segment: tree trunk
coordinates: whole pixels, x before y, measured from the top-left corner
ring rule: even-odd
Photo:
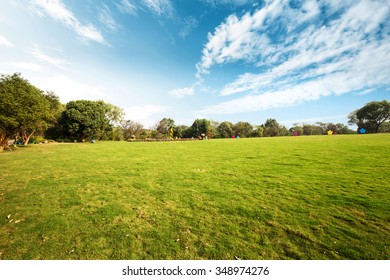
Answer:
[[[27,145],[32,135],[34,134],[35,130],[34,130],[30,133],[32,134],[27,134],[27,132],[25,131],[23,131],[22,136],[23,141],[23,145]]]
[[[8,143],[9,139],[10,138],[6,137],[1,141],[0,140],[0,145],[3,149],[4,150],[8,150],[12,151],[9,146]]]

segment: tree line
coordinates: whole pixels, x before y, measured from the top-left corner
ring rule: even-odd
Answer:
[[[201,135],[208,138],[255,137],[267,137],[297,135],[317,135],[326,134],[330,129],[333,133],[342,134],[350,134],[358,132],[363,128],[367,133],[390,132],[389,118],[390,112],[390,104],[387,100],[371,102],[349,114],[349,124],[357,125],[357,131],[353,131],[343,124],[318,122],[314,124],[295,124],[289,128],[282,125],[276,120],[271,118],[266,120],[264,124],[256,125],[241,121],[236,123],[226,121],[220,122],[204,119],[196,119],[191,126],[177,125],[172,118],[164,118],[155,124],[153,128],[147,129],[142,124],[132,120],[125,120],[123,109],[103,101],[77,100],[62,104],[54,92],[44,92],[33,85],[19,74],[19,72],[12,75],[1,75],[0,82],[0,147],[7,148],[10,140],[26,145],[32,142],[40,142],[46,139],[50,139],[62,142],[105,140],[119,141],[124,140],[170,139],[197,138]]]

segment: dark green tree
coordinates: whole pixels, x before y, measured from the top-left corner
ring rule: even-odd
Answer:
[[[61,123],[65,131],[65,136],[73,139],[84,140],[88,140],[95,139],[99,140],[103,139],[107,139],[106,133],[110,133],[113,128],[113,123],[119,120],[116,115],[112,115],[112,112],[114,105],[109,104],[102,101],[79,100],[75,101],[71,101],[66,104],[66,108],[61,117]],[[115,109],[115,111],[120,111],[120,109]]]
[[[158,122],[155,129],[157,132],[158,138],[169,138],[169,133],[171,127],[172,129],[175,127],[175,123],[173,119],[169,118],[164,118]]]
[[[309,124],[304,124],[302,127],[304,136],[305,135],[321,135],[323,132],[322,128],[318,126]]]
[[[29,83],[29,81],[21,77],[20,73],[16,73],[12,75],[1,75],[0,80],[0,145],[8,149],[8,139],[16,138],[17,134],[21,136],[24,144],[27,144],[29,140],[36,132],[47,128],[49,123],[54,120],[53,114],[49,100],[53,95],[49,96],[45,96],[41,90]]]
[[[190,128],[191,130],[191,136],[197,138],[195,137],[199,137],[202,133],[206,135],[210,129],[210,121],[205,119],[196,119],[193,123]]]
[[[221,123],[220,123],[217,129],[220,137],[223,138],[229,138],[234,134],[233,129],[233,124],[231,122],[225,121]]]
[[[244,122],[240,121],[233,126],[233,130],[237,136],[238,135],[240,137],[246,138],[250,137],[253,131],[253,126],[248,122]]]
[[[382,124],[390,119],[390,103],[386,100],[381,101],[373,101],[368,103],[361,108],[354,111],[349,114],[349,124],[354,124],[358,126],[358,130],[365,128],[368,133],[378,133],[379,129]]]
[[[271,118],[272,119],[267,119],[263,126],[264,128],[264,133],[263,131],[264,136],[274,137],[275,136],[279,136],[280,134],[281,126],[276,120]]]

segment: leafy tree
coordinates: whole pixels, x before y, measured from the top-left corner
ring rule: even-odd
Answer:
[[[196,119],[190,128],[192,138],[193,137],[198,137],[203,133],[207,135],[208,132],[210,128],[210,121],[205,119]]]
[[[61,122],[64,127],[66,136],[76,139],[82,140],[101,139],[107,138],[104,134],[111,132],[113,128],[112,123],[118,120],[117,116],[112,115],[113,110],[120,111],[112,107],[115,106],[101,101],[78,100],[76,101],[71,101],[66,104],[66,109],[62,114]]]
[[[256,126],[252,132],[251,137],[263,137],[264,130],[263,126],[259,125],[257,126]]]
[[[268,136],[272,137],[274,136],[278,136],[280,135],[281,125],[274,119],[267,119],[263,126],[264,128],[264,136]]]
[[[233,127],[233,129],[236,135],[240,135],[238,136],[241,137],[245,138],[250,137],[253,131],[253,126],[248,122],[241,122],[243,121],[236,123]]]
[[[305,135],[321,135],[323,132],[322,128],[318,126],[309,124],[304,124],[302,127],[304,136]]]
[[[175,123],[173,119],[169,118],[163,118],[163,119],[159,121],[156,125],[156,129],[155,129],[157,132],[159,137],[157,138],[164,138],[162,137],[168,138],[169,136],[169,130],[175,126]]]
[[[367,132],[372,133],[377,133],[379,130],[381,125],[385,122],[390,119],[390,103],[386,100],[381,101],[373,101],[368,103],[361,108],[354,111],[349,114],[349,124],[355,124],[358,126],[358,130],[365,128]]]
[[[233,124],[231,122],[225,121],[221,123],[220,123],[217,129],[220,137],[223,138],[229,138],[234,134],[233,129]]]
[[[49,123],[48,127],[42,134],[47,138],[51,139],[55,139],[59,136],[63,134],[62,128],[59,124],[62,112],[65,110],[65,105],[63,104],[59,101],[59,97],[54,94],[55,93],[48,91],[50,92],[46,92],[45,96],[48,101],[50,106],[50,110],[52,115],[52,119]]]
[[[181,125],[179,126],[175,126],[173,129],[173,137],[181,138],[186,137],[185,134],[186,130],[190,129],[189,128],[189,127],[185,125]]]
[[[0,94],[1,98],[0,103],[0,145],[7,148],[9,139],[14,138],[19,134],[22,136],[24,144],[26,145],[35,132],[47,128],[49,122],[53,120],[54,117],[50,107],[49,99],[55,95],[45,96],[41,90],[30,84],[28,80],[22,78],[20,74],[16,73],[12,75],[1,75],[0,80]]]
[[[140,138],[140,136],[144,130],[144,128],[142,124],[131,120],[121,121],[121,127],[123,132],[123,136],[125,140],[127,140],[131,139],[133,135],[137,138]]]
[[[289,130],[291,134],[297,133],[299,135],[304,135],[304,131],[302,125],[299,124],[299,123],[295,123],[294,122],[293,127],[292,126]]]

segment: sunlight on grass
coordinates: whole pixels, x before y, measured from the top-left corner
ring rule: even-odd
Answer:
[[[294,137],[154,143],[103,142],[95,144],[70,144],[34,145],[27,148],[0,154],[0,166],[2,173],[0,180],[0,259],[262,259],[389,259],[390,221],[390,169],[389,154],[390,135]]]

